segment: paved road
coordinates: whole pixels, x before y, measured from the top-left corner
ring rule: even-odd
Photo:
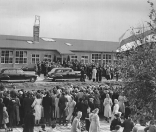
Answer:
[[[110,124],[105,122],[106,121],[100,121],[101,128],[101,132],[110,132],[109,128]],[[58,132],[70,132],[70,127],[59,126],[55,127],[57,128]],[[13,132],[22,132],[23,129],[21,128],[14,128]],[[39,132],[40,128],[41,127],[35,127],[35,128],[34,132]],[[4,130],[0,130],[0,132],[6,132]],[[49,129],[49,127],[46,128]]]

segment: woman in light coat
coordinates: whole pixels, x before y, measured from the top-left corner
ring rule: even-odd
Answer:
[[[112,100],[109,95],[110,94],[106,94],[106,98],[104,100],[104,104],[103,102],[104,108],[104,117],[107,119],[105,120],[109,122],[109,118],[110,119],[112,115],[111,112]]]

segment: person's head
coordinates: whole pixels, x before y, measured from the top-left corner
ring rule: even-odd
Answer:
[[[116,119],[120,117],[120,113],[117,113],[114,115]]]
[[[43,129],[45,129],[46,125],[44,124],[40,127]]]
[[[118,100],[116,98],[114,101],[115,104],[118,104]]]
[[[77,117],[79,120],[82,116],[82,113],[83,112],[79,111],[77,113]]]
[[[115,128],[115,130],[119,130],[120,129],[120,125],[116,125]]]
[[[56,124],[53,124],[51,126],[53,130],[56,126]]]
[[[94,115],[95,114],[98,114],[99,113],[99,109],[97,108],[93,110]]]
[[[3,107],[3,111],[6,111],[8,109],[5,107]]]
[[[110,97],[109,94],[106,94],[106,98],[109,98]]]
[[[91,109],[89,106],[87,109],[87,113],[90,113]]]
[[[40,95],[39,92],[36,96],[37,99],[40,99]]]

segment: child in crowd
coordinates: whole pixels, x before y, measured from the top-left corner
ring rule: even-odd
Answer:
[[[88,107],[87,112],[86,119],[85,117],[86,126],[86,130],[89,131],[90,123],[90,122],[89,118],[91,114],[90,111],[90,107]]]
[[[6,132],[7,130],[7,125],[5,124],[9,123],[9,118],[8,114],[7,109],[6,107],[3,107],[3,118],[2,123],[4,126]]]
[[[44,123],[41,127],[41,131],[40,129],[39,132],[47,132],[46,129],[46,125]]]
[[[56,129],[56,124],[52,124],[51,128],[46,132],[61,132],[57,130]]]

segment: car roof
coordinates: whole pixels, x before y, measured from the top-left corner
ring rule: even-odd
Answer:
[[[1,70],[19,70],[20,69],[21,71],[21,68],[15,68],[11,67],[7,67],[5,68],[1,68]]]
[[[66,69],[73,69],[71,68],[52,68],[55,69],[63,69],[61,70]]]

